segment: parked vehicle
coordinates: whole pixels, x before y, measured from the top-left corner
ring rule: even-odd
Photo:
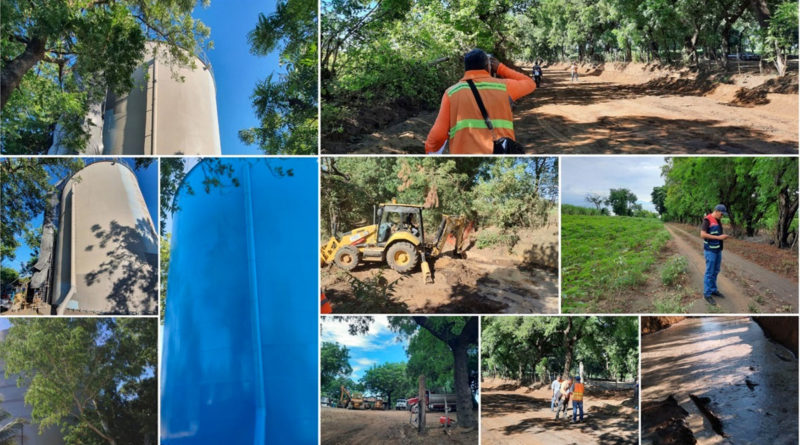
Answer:
[[[408,404],[406,399],[398,399],[395,405],[395,410],[404,410],[408,409]]]

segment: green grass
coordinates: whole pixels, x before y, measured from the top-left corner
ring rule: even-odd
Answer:
[[[671,314],[684,313],[688,310],[681,304],[682,294],[678,294],[658,299],[653,302],[653,313],[666,314]]]
[[[670,237],[660,220],[649,218],[594,216],[562,214],[562,309],[566,312],[582,312],[587,305],[590,307],[616,292],[642,285],[647,279],[646,273],[656,261],[657,254],[665,245]]]

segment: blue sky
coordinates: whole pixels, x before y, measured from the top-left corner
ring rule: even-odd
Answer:
[[[279,66],[278,50],[266,57],[251,55],[246,33],[254,29],[257,22],[259,13],[270,14],[275,10],[275,1],[253,1],[237,0],[231,1],[213,0],[208,8],[197,7],[192,15],[211,28],[211,39],[214,43],[214,49],[207,51],[215,76],[222,154],[262,154],[255,146],[244,145],[238,138],[238,130],[258,126],[258,122],[250,98],[257,82],[264,79],[272,72],[284,72]]]
[[[390,330],[387,316],[376,315],[367,335],[351,335],[348,331],[348,323],[335,321],[331,318],[325,316],[321,321],[321,342],[335,342],[347,346],[350,351],[350,364],[353,370],[350,377],[357,381],[363,376],[365,371],[374,365],[386,363],[408,362],[405,350],[408,344],[407,340],[398,341],[400,336]]]
[[[158,227],[158,163],[154,160],[149,166],[136,169],[134,164],[134,160],[130,158],[120,158],[119,161],[127,164],[133,169],[141,190],[151,218],[156,228]],[[17,237],[21,243],[20,247],[16,249],[16,258],[13,260],[3,260],[2,265],[8,267],[20,270],[21,263],[26,263],[29,259],[32,251],[24,242],[23,238]],[[39,214],[31,222],[31,226],[35,228],[41,227],[43,215]],[[87,165],[101,159],[95,158],[84,158]],[[50,183],[54,184],[59,178],[51,178]]]
[[[665,163],[663,156],[640,156],[618,157],[596,156],[592,157],[561,157],[561,167],[562,203],[586,207],[594,207],[585,200],[585,195],[592,192],[606,197],[611,188],[626,188],[632,191],[638,198],[638,202],[646,210],[656,212],[655,207],[652,202],[651,193],[654,187],[663,185],[664,181],[661,175],[661,168]]]

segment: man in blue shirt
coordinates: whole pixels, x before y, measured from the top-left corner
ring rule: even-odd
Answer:
[[[723,241],[730,236],[723,234],[723,229],[721,219],[723,216],[727,216],[727,209],[722,203],[715,207],[713,212],[704,217],[701,227],[701,237],[704,241],[704,254],[706,265],[704,280],[704,289],[703,294],[706,301],[712,305],[717,305],[712,296],[722,297],[721,293],[718,291],[716,281],[720,270],[721,264],[723,245]]]
[[[551,411],[555,411],[557,404],[561,386],[562,378],[560,375],[558,378],[554,379],[551,385],[551,389],[553,393],[551,401]]]

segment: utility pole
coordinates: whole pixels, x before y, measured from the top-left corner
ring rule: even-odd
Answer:
[[[426,389],[425,376],[420,374],[418,382],[419,397],[418,408],[418,434],[425,434],[426,417],[425,414],[427,402],[426,397]]]

